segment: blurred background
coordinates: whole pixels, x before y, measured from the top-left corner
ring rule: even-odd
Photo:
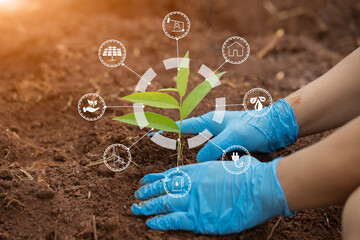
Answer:
[[[274,100],[282,98],[312,81],[327,71],[344,57],[360,45],[360,2],[356,0],[232,0],[148,0],[144,1],[136,0],[0,0],[0,235],[0,239],[22,239],[26,237],[34,239],[55,239],[94,238],[90,217],[96,215],[99,238],[116,239],[120,236],[132,239],[145,237],[159,239],[202,239],[213,238],[173,232],[163,233],[149,230],[145,225],[145,218],[137,218],[129,211],[138,182],[145,173],[162,171],[174,166],[174,153],[156,146],[146,138],[140,141],[132,153],[133,159],[140,167],[132,165],[123,174],[108,172],[105,166],[85,167],[100,159],[107,145],[118,142],[129,146],[145,132],[136,127],[112,121],[113,117],[129,113],[131,109],[108,109],[103,117],[95,122],[88,122],[80,118],[77,109],[77,102],[85,93],[96,92],[103,97],[107,105],[122,105],[121,97],[133,92],[139,78],[125,68],[108,68],[99,61],[97,54],[99,46],[108,39],[117,39],[125,45],[127,52],[125,64],[141,76],[151,66],[158,75],[149,88],[150,91],[166,87],[174,87],[176,71],[165,71],[162,60],[176,56],[176,41],[165,36],[161,27],[162,20],[170,11],[181,11],[189,17],[192,25],[189,34],[179,41],[179,55],[183,56],[189,49],[191,61],[190,88],[204,80],[197,72],[203,63],[214,70],[224,62],[220,48],[227,38],[237,35],[246,38],[252,50],[249,59],[241,65],[225,64],[220,71],[227,70],[221,84],[204,99],[203,105],[196,108],[192,116],[199,115],[214,109],[215,97],[226,96],[227,103],[241,103],[245,93],[253,87],[262,87],[270,92]],[[341,206],[299,212],[294,218],[284,219],[272,231],[277,219],[273,219],[254,229],[235,235],[239,239],[341,239]],[[263,161],[268,161],[280,155],[284,156],[324,138],[328,133],[302,138],[294,145],[273,154],[255,156]],[[45,187],[53,189],[52,201],[40,200],[34,193]],[[194,162],[196,151],[185,150],[185,163]],[[169,116],[176,120],[176,112],[169,111]],[[234,239],[234,236],[228,236],[223,239]]]
[[[77,0],[47,1],[43,0],[0,0],[0,64],[1,97],[11,92],[20,95],[30,95],[28,87],[54,88],[63,78],[73,78],[76,84],[88,82],[85,78],[101,75],[105,72],[116,80],[120,77],[129,77],[127,70],[119,68],[112,70],[100,65],[95,54],[100,44],[108,39],[118,39],[126,46],[128,54],[125,63],[141,75],[150,67],[156,68],[153,63],[160,63],[158,71],[162,71],[161,60],[176,55],[176,42],[166,37],[162,32],[161,21],[168,12],[176,10],[184,12],[191,19],[191,32],[180,42],[180,56],[190,49],[197,70],[203,62],[215,70],[223,61],[221,54],[221,45],[228,37],[236,35],[244,37],[251,43],[251,58],[248,65],[232,66],[240,72],[258,75],[262,72],[268,70],[275,76],[279,70],[268,64],[261,65],[262,61],[267,61],[272,56],[281,61],[288,53],[303,53],[304,48],[309,52],[308,59],[311,54],[322,56],[324,50],[335,56],[345,56],[360,45],[360,3],[355,0],[333,0],[295,1],[265,0],[243,1],[187,0],[183,1],[151,0],[144,1],[122,0],[91,1]],[[284,76],[298,78],[302,70],[299,66],[302,58],[294,61],[291,66],[294,72],[284,72]],[[318,69],[307,68],[309,77],[308,81],[323,72]],[[278,30],[285,32],[281,37],[276,36]],[[31,99],[35,96],[22,96],[26,99]],[[56,76],[41,76],[51,74]],[[61,84],[55,88],[62,88]],[[55,72],[53,66],[58,68]],[[41,82],[33,84],[36,80]],[[136,83],[137,79],[130,83]]]
[[[245,35],[267,36],[279,28],[284,28],[287,34],[299,36],[303,35],[324,43],[328,47],[342,53],[347,53],[359,45],[359,19],[360,5],[358,1],[352,0],[339,1],[335,0],[294,1],[268,0],[240,1],[191,0],[179,1],[150,0],[144,1],[119,0],[95,1],[71,0],[56,1],[36,0],[29,1],[22,0],[0,0],[1,32],[1,58],[10,55],[14,51],[25,48],[32,43],[32,49],[37,47],[33,42],[40,44],[36,39],[44,41],[60,41],[75,35],[79,37],[87,37],[89,41],[100,39],[107,39],[101,29],[105,29],[108,34],[118,35],[130,41],[140,32],[145,35],[153,35],[162,30],[157,25],[169,11],[179,10],[190,16],[191,23],[191,33],[230,32]],[[85,35],[85,28],[94,33],[90,36]],[[111,33],[108,29],[112,27],[116,32]],[[151,30],[147,25],[157,26]]]

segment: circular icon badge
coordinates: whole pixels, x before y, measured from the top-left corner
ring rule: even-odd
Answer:
[[[232,174],[241,174],[245,172],[250,166],[251,162],[251,156],[248,150],[242,146],[238,145],[235,145],[228,148],[223,152],[222,159],[222,164],[226,171],[227,171]]]
[[[264,116],[270,111],[270,107],[273,105],[273,101],[271,96],[269,92],[266,90],[262,88],[253,88],[246,93],[243,99],[243,105],[245,110],[251,115],[255,117],[259,117]]]
[[[174,170],[167,173],[163,182],[166,193],[170,196],[175,198],[179,198],[183,197],[188,194],[191,188],[191,180],[188,174],[181,170],[177,169]]]
[[[232,64],[240,64],[244,62],[249,57],[250,53],[250,47],[248,43],[244,38],[236,36],[235,36],[228,38],[224,43],[222,47],[222,54],[226,61]]]
[[[98,51],[98,56],[100,60],[105,66],[110,67],[116,67],[122,64],[124,61],[126,57],[126,50],[124,46],[120,41],[116,40],[108,40],[101,44]]]
[[[131,154],[129,148],[121,144],[112,144],[104,151],[103,158],[105,164],[110,170],[118,172],[125,170],[130,164],[131,160]]]
[[[178,40],[186,36],[188,33],[190,29],[190,21],[188,17],[183,13],[178,11],[174,11],[166,15],[164,19],[163,18],[162,26],[163,30],[166,35],[167,36],[172,39]]]
[[[78,103],[78,111],[81,117],[86,120],[89,121],[95,121],[101,118],[103,115],[105,111],[106,107],[105,102],[101,96],[97,94],[93,93],[88,93],[81,97]]]

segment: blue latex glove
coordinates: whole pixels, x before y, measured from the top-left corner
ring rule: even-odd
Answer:
[[[148,174],[141,181],[144,185],[135,193],[135,197],[143,200],[152,199],[138,204],[133,204],[132,210],[135,215],[160,215],[150,219],[146,222],[147,226],[156,230],[185,230],[197,233],[210,234],[228,234],[240,232],[255,226],[265,221],[270,218],[278,215],[289,216],[294,215],[288,208],[284,194],[276,175],[276,167],[279,159],[266,163],[262,163],[253,157],[252,162],[248,170],[242,174],[237,175],[228,173],[224,168],[221,161],[210,161],[202,163],[183,166],[178,168],[187,173],[190,177],[192,186],[190,192],[182,198],[174,198],[165,194],[163,181],[166,174],[173,169],[168,170],[164,173]],[[228,168],[235,170],[235,164],[231,161],[226,162]],[[243,158],[248,156],[244,156],[239,159],[244,160]]]
[[[290,105],[284,99],[280,99],[276,103],[263,109],[260,111],[269,111],[266,108],[270,108],[270,110],[265,116],[255,117],[244,111],[226,111],[222,123],[220,124],[212,120],[215,112],[210,112],[200,116],[184,120],[182,124],[181,133],[197,134],[206,129],[215,137],[204,146],[198,153],[197,158],[200,162],[210,160],[215,160],[219,158],[228,147],[235,145],[241,145],[251,152],[260,152],[269,153],[296,142],[299,129],[295,119],[294,113]]]

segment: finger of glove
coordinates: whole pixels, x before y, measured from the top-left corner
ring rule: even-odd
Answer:
[[[139,204],[133,204],[132,208],[131,208],[134,214],[137,215],[151,215],[164,214],[177,211],[180,210],[180,204],[179,200],[171,197],[167,195],[163,196],[161,196],[147,201],[141,202]]]
[[[195,225],[193,220],[189,217],[187,213],[183,212],[176,212],[165,215],[157,216],[147,221],[146,223],[149,228],[156,230],[179,230],[194,231],[194,229]]]
[[[156,133],[160,134],[164,132],[163,130],[158,130],[160,131],[152,132],[148,133],[147,136],[149,138],[156,134]]]
[[[160,196],[165,194],[166,192],[164,188],[164,185],[163,180],[158,180],[150,184],[147,184],[139,188],[134,194],[135,198],[142,200],[150,199],[151,198]]]
[[[190,169],[192,169],[194,166],[194,164],[189,164],[187,165],[181,166],[174,168],[169,169],[162,173],[151,173],[146,175],[140,180],[140,184],[143,185],[149,184],[161,179],[165,178],[166,174],[169,174],[167,173],[177,170],[175,169],[179,169],[186,172],[187,171]]]
[[[183,120],[182,123],[181,129],[181,133],[186,134],[197,134],[203,131],[208,128],[207,124],[206,123],[201,116],[199,117],[195,117]],[[180,122],[178,120],[177,124],[179,127]]]
[[[143,185],[152,183],[158,180],[160,180],[164,178],[165,177],[164,173],[151,173],[146,175],[140,180],[140,184]]]
[[[227,148],[233,145],[231,141],[231,138],[230,131],[226,130],[220,133],[220,134],[209,141],[207,143],[198,153],[197,156],[198,161],[201,162],[220,159],[219,158]]]

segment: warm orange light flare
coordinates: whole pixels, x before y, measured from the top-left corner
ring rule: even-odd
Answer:
[[[20,0],[0,0],[0,11],[3,10],[12,10],[18,7],[19,1]]]
[[[0,5],[7,5],[11,3],[11,0],[0,0]]]

